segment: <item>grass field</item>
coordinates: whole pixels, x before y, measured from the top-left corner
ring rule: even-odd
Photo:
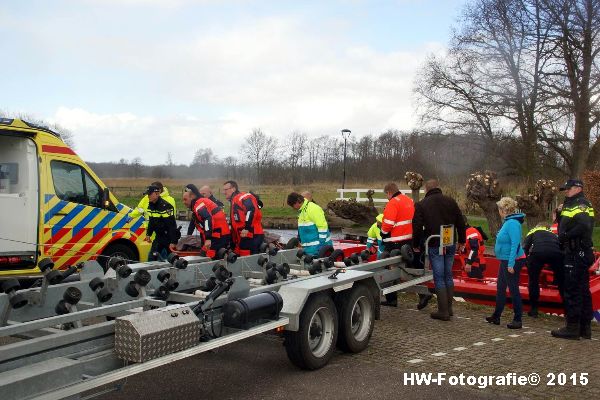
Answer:
[[[264,217],[294,217],[298,214],[286,204],[287,195],[293,191],[301,192],[307,190],[312,192],[314,200],[323,207],[330,201],[335,199],[338,195],[336,189],[340,187],[338,182],[312,184],[299,186],[283,185],[266,185],[254,186],[239,182],[241,191],[252,191],[259,195],[264,204],[263,213]],[[116,179],[106,178],[105,182],[121,202],[131,207],[136,206],[142,196],[143,192],[148,185],[155,180],[151,178],[129,179]],[[215,196],[227,205],[225,198],[221,193],[222,180],[194,181],[175,179],[164,179],[160,181],[169,189],[171,194],[175,199],[179,210],[183,210],[182,195],[184,186],[189,183],[195,184],[199,187],[206,184],[212,187]],[[477,215],[469,216],[469,223],[473,226],[480,226],[489,234],[489,228],[486,219]],[[351,188],[383,188],[386,182],[370,182],[372,183],[346,185]],[[464,192],[451,187],[447,192],[457,199],[459,205],[464,206]],[[593,239],[596,246],[600,246],[600,227],[594,228]],[[528,231],[524,224],[523,229],[523,237]],[[492,246],[493,240],[489,239],[487,244]],[[384,197],[381,193],[375,197]],[[405,190],[408,187],[400,187]]]

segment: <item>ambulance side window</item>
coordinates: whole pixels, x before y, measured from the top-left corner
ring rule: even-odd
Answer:
[[[101,207],[101,192],[100,188],[90,176],[86,173],[84,169],[77,165],[65,162],[53,160],[51,163],[51,169],[55,192],[60,199],[65,201],[78,203],[95,207]]]

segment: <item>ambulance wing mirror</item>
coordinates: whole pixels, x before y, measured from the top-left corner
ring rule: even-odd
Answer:
[[[110,207],[110,192],[108,187],[107,187],[103,189],[102,196],[102,208],[105,209],[109,209]]]

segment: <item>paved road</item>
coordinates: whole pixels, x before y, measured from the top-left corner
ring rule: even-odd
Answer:
[[[122,391],[105,395],[101,399],[128,399],[141,398],[145,400],[171,398],[176,399],[304,399],[321,398],[336,399],[414,399],[433,398],[452,399],[531,398],[535,399],[558,398],[600,398],[600,341],[564,341],[552,338],[547,331],[563,323],[561,319],[552,317],[535,320],[525,320],[526,329],[518,331],[508,330],[504,325],[498,326],[487,324],[482,318],[491,310],[463,303],[456,307],[456,316],[452,322],[432,321],[425,310],[420,312],[414,309],[414,295],[406,295],[397,309],[383,308],[382,320],[378,321],[369,347],[360,354],[337,353],[330,363],[322,370],[310,372],[298,370],[289,363],[280,338],[273,336],[261,336],[130,378]],[[404,374],[410,372],[455,375],[505,375],[511,373],[527,376],[532,373],[538,373],[543,381],[537,386],[494,386],[483,389],[455,386],[446,383],[430,386],[404,385]],[[564,386],[559,385],[558,375],[554,386],[546,386],[547,374],[563,372],[568,378]],[[589,373],[589,383],[583,387],[580,383],[580,373]],[[600,339],[600,327],[594,326],[594,336]],[[577,374],[575,386],[570,380],[573,373]],[[504,323],[511,319],[508,311]]]

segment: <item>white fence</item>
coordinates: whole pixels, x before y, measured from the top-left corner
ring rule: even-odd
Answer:
[[[337,189],[338,195],[337,200],[347,200],[354,199],[358,202],[368,202],[368,197],[361,197],[361,193],[366,194],[368,191],[373,190],[374,193],[385,193],[382,189]],[[389,199],[385,198],[373,198],[373,203],[387,203]],[[411,197],[412,191],[408,189],[400,190],[400,192]],[[424,194],[424,190],[420,190],[420,194]],[[344,196],[347,194],[352,194],[349,196]]]

